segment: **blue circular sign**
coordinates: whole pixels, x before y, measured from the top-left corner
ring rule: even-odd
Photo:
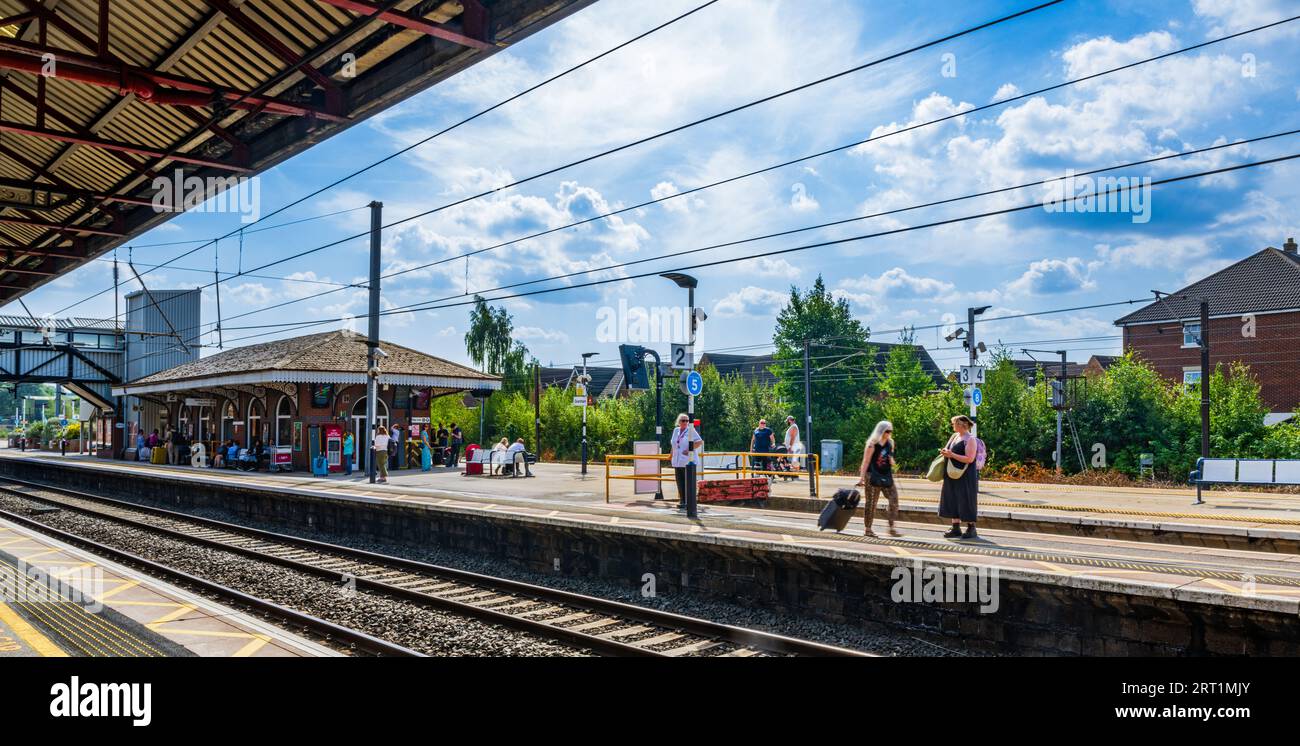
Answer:
[[[982,390],[978,388],[973,388],[971,395],[971,400],[974,405],[978,407],[982,404]]]
[[[684,381],[686,392],[692,396],[697,396],[702,392],[703,384],[702,376],[696,371],[692,370],[685,374]]]

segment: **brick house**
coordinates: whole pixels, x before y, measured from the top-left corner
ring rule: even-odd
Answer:
[[[1281,250],[1269,246],[1164,298],[1118,319],[1115,324],[1122,328],[1124,349],[1135,351],[1165,377],[1191,385],[1200,381],[1200,301],[1209,301],[1210,366],[1239,362],[1246,364],[1261,385],[1261,398],[1271,413],[1266,419],[1270,424],[1284,419],[1300,405],[1300,256],[1295,239],[1288,239]]]

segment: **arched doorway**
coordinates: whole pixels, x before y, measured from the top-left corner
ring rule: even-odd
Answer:
[[[370,439],[366,431],[366,397],[362,397],[354,405],[352,411],[353,429],[356,467],[365,470],[369,451]],[[389,419],[387,404],[381,399],[377,399],[376,418],[376,426],[382,426],[387,427]]]
[[[251,447],[256,440],[261,439],[262,443],[266,445],[266,434],[263,430],[263,422],[265,413],[263,404],[260,399],[252,398],[249,402],[246,418],[246,436],[247,440],[246,447]]]
[[[275,420],[275,445],[280,446],[289,446],[293,444],[293,420],[292,401],[288,395],[282,395],[277,405]]]

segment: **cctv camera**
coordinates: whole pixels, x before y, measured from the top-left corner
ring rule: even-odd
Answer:
[[[376,347],[375,350],[376,354],[381,357],[386,358],[389,356],[382,348]]]
[[[695,307],[694,312],[695,318],[697,322],[703,322],[707,320],[708,316],[704,309],[699,307]]]

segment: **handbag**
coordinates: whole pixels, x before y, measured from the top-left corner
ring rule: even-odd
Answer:
[[[969,464],[963,464],[959,467],[955,466],[951,460],[947,460],[946,471],[947,478],[955,480],[962,478]],[[950,438],[946,447],[951,448],[956,436]],[[972,441],[967,441],[968,445]]]
[[[932,482],[939,482],[943,481],[945,471],[944,466],[946,458],[941,455],[934,458],[927,469],[926,478]]]

